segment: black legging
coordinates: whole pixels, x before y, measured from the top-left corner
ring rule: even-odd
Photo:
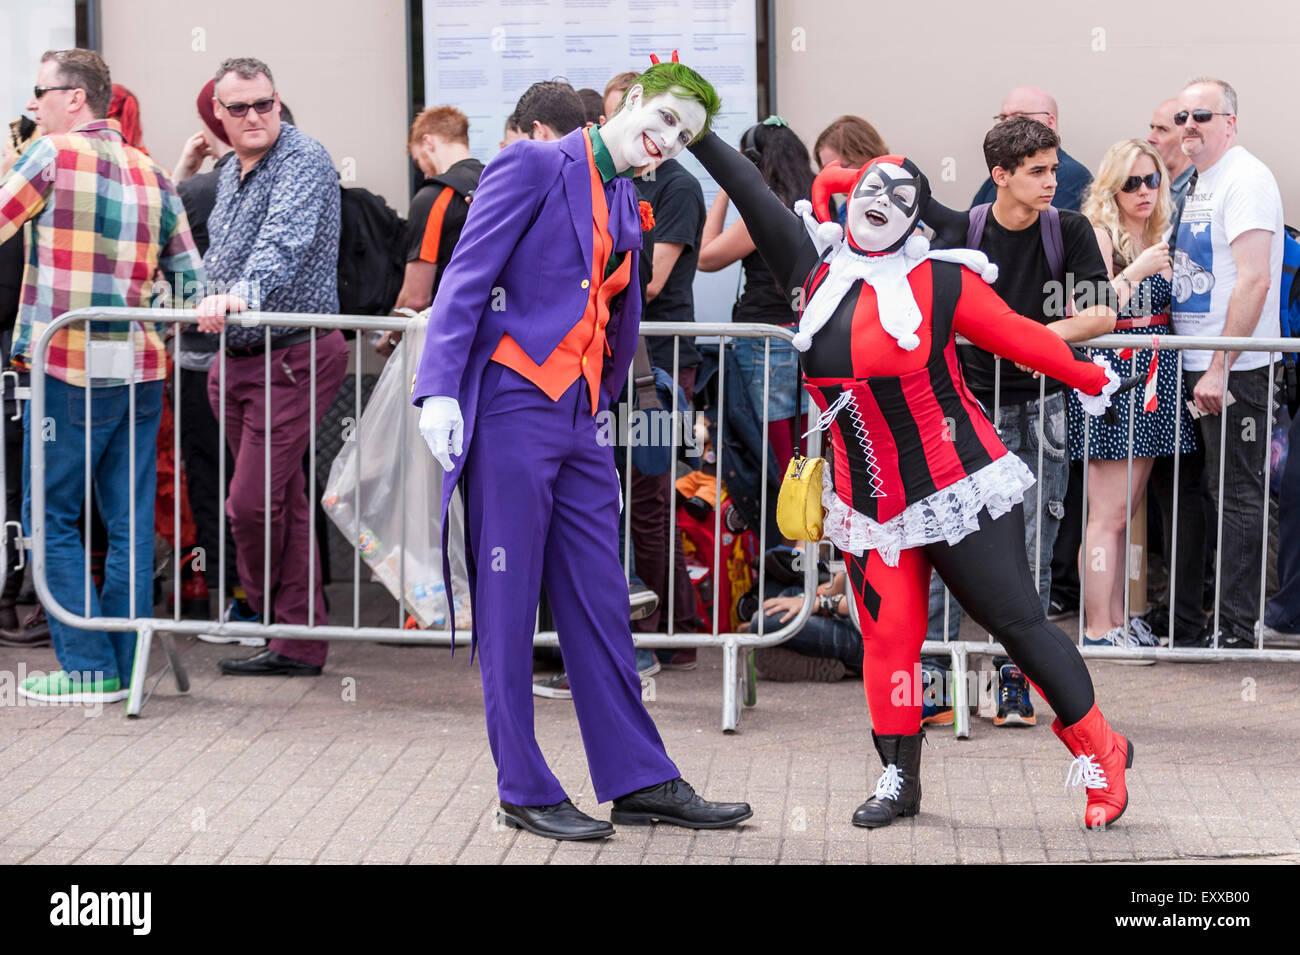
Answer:
[[[1018,503],[1011,512],[994,521],[983,509],[979,514],[980,529],[953,545],[941,542],[924,547],[927,558],[969,616],[996,637],[1025,675],[1038,687],[1066,726],[1072,725],[1086,715],[1095,700],[1090,674],[1077,648],[1060,628],[1047,620],[1029,570],[1024,543],[1024,506]]]

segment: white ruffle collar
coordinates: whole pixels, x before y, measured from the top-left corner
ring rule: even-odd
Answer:
[[[928,259],[952,262],[968,267],[990,283],[997,279],[997,268],[984,253],[971,249],[931,250],[928,239],[918,234],[910,236],[899,251],[884,255],[864,255],[851,247],[837,223],[817,223],[808,200],[795,202],[794,211],[801,216],[819,254],[832,250],[827,275],[805,306],[793,344],[798,351],[807,351],[815,334],[823,328],[854,282],[860,279],[875,289],[881,325],[905,350],[913,350],[921,344],[917,333],[923,319],[906,277],[911,270]]]

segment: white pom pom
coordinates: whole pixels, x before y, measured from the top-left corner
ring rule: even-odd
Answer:
[[[805,332],[799,332],[793,338],[792,343],[798,352],[805,352],[810,348],[812,340],[812,336]]]
[[[915,350],[920,344],[920,338],[914,333],[906,333],[898,338],[898,343],[903,349],[908,351]]]
[[[981,270],[980,274],[983,280],[990,284],[994,283],[997,279],[999,274],[998,266],[994,263],[990,262]]]
[[[843,231],[837,222],[824,222],[819,225],[817,231],[817,240],[824,246],[828,246],[833,245],[841,241],[843,236]]]
[[[907,258],[914,259],[921,259],[926,255],[930,247],[930,242],[924,235],[918,234],[914,234],[906,240],[904,247],[904,251]]]
[[[801,216],[812,214],[812,206],[810,201],[806,199],[799,199],[794,203],[793,210],[795,214]]]

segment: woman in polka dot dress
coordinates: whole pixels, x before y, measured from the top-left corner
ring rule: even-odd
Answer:
[[[1196,432],[1182,396],[1177,393],[1179,352],[1143,350],[1099,350],[1121,376],[1146,375],[1156,365],[1156,409],[1146,410],[1143,391],[1137,388],[1115,404],[1120,423],[1112,425],[1085,414],[1071,397],[1069,445],[1073,459],[1085,458],[1085,422],[1087,418],[1088,516],[1081,571],[1084,581],[1085,644],[1130,647],[1155,644],[1145,624],[1124,621],[1124,539],[1126,519],[1141,503],[1155,457],[1174,454],[1177,415],[1183,418],[1177,432],[1181,454],[1196,450]],[[1144,141],[1132,139],[1116,143],[1106,153],[1081,211],[1092,223],[1119,302],[1116,334],[1157,335],[1170,334],[1169,313],[1172,272],[1166,235],[1172,211],[1167,173],[1158,153]],[[1125,505],[1128,471],[1130,417],[1132,421],[1132,493],[1127,516]]]

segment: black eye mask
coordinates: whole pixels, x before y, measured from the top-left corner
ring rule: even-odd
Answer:
[[[921,183],[914,177],[892,179],[882,168],[876,167],[864,176],[853,198],[874,196],[884,192],[892,204],[910,218],[916,217],[922,192]],[[914,190],[913,197],[910,203],[895,195],[896,190],[909,185]],[[869,185],[867,181],[873,174],[883,180],[883,187]]]

